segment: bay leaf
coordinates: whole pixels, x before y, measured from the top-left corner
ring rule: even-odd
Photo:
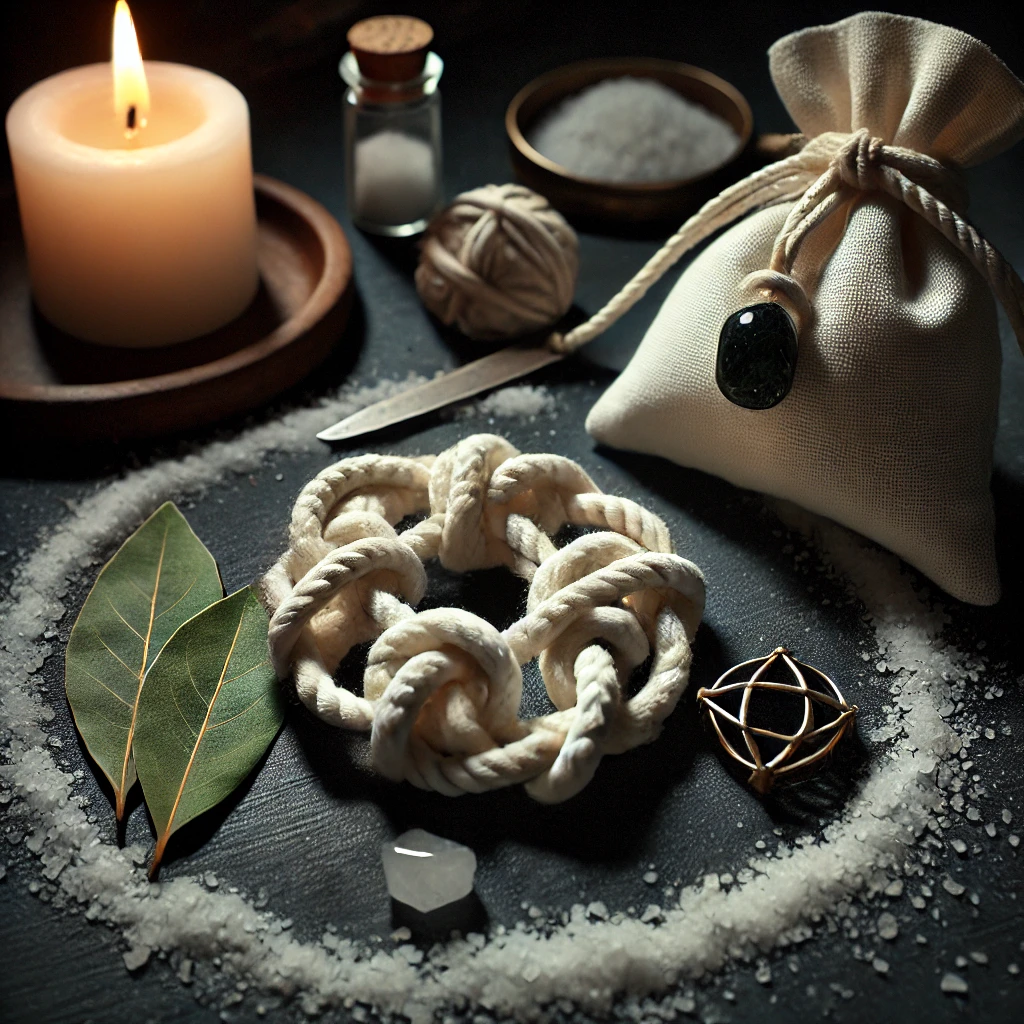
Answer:
[[[126,796],[137,778],[131,752],[137,721],[137,708],[146,673],[167,640],[184,622],[223,595],[223,588],[215,561],[174,504],[167,501],[131,535],[101,571],[71,631],[65,658],[66,693],[78,728],[87,749],[113,786],[117,819],[123,816]]]
[[[268,658],[268,618],[250,586],[210,606],[182,625],[167,643],[147,675],[140,701],[134,744],[135,761],[146,801],[157,830],[157,841],[150,870],[154,877],[170,836],[180,827],[225,799],[250,772],[271,743],[283,722],[284,706],[278,682]]]

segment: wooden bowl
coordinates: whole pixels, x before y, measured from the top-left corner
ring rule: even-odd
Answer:
[[[342,228],[326,209],[301,191],[260,174],[255,179],[258,236],[257,256],[262,286],[248,309],[233,322],[201,338],[155,349],[114,349],[70,337],[46,322],[34,307],[13,195],[0,208],[0,425],[28,440],[56,439],[70,443],[145,438],[200,426],[258,406],[299,381],[328,355],[344,331],[352,300],[352,257]]]
[[[547,197],[552,204],[571,219],[624,225],[681,219],[737,177],[729,167],[746,150],[753,132],[753,115],[744,96],[728,82],[703,69],[667,60],[638,58],[583,60],[555,69],[530,82],[512,100],[504,117],[515,175],[524,184]],[[563,99],[605,79],[625,76],[656,79],[691,101],[698,103],[730,124],[739,138],[735,153],[722,164],[692,178],[644,183],[616,183],[583,177],[542,155],[527,140],[527,135],[538,118]]]

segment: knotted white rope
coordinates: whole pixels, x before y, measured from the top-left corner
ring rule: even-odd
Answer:
[[[919,152],[886,144],[863,129],[852,134],[831,132],[813,138],[797,153],[758,170],[709,201],[677,231],[620,292],[588,320],[564,334],[553,333],[546,343],[557,351],[570,352],[598,336],[626,313],[684,254],[722,228],[754,210],[797,199],[777,237],[769,267],[749,275],[742,284],[746,290],[756,290],[786,305],[799,327],[810,323],[812,307],[804,286],[791,273],[802,240],[857,193],[885,192],[933,226],[965,255],[990,286],[1004,308],[1023,352],[1024,348],[1024,285],[1010,264],[949,203],[962,206],[963,196],[956,171]]]
[[[558,803],[586,786],[604,754],[620,753],[654,739],[687,685],[693,637],[704,611],[704,577],[694,564],[673,553],[668,530],[659,518],[628,499],[603,494],[579,465],[557,455],[522,455],[500,436],[473,435],[434,459],[368,455],[341,460],[305,485],[294,506],[287,550],[262,581],[271,612],[270,653],[279,678],[292,677],[302,702],[327,723],[370,733],[373,762],[384,776],[450,795],[483,791],[521,782],[537,800]],[[413,611],[426,592],[425,562],[435,557],[455,572],[505,565],[530,583],[526,614],[503,632],[470,611],[454,608]],[[523,665],[536,657],[555,712],[529,720],[519,719]],[[372,640],[361,697],[336,684],[333,676],[352,646]],[[600,528],[558,549],[550,538],[566,524]],[[650,658],[649,678],[634,696],[628,694],[631,673]],[[411,515],[426,516],[399,534],[394,526]]]

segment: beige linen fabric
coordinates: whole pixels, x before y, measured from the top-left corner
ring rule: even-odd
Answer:
[[[596,439],[614,446],[665,456],[675,462],[719,475],[735,484],[780,496],[847,525],[890,548],[960,600],[989,605],[999,598],[989,483],[999,387],[1000,354],[995,305],[987,284],[958,250],[922,219],[888,195],[862,191],[806,238],[792,270],[813,303],[813,321],[802,330],[793,390],[778,406],[761,412],[738,408],[723,397],[715,382],[715,360],[721,325],[733,311],[764,298],[739,288],[746,275],[768,266],[776,236],[793,204],[776,205],[750,215],[713,242],[684,272],[652,324],[630,365],[592,409],[586,427]],[[952,168],[970,166],[1007,148],[1024,135],[1024,87],[984,45],[957,30],[902,16],[866,12],[829,26],[800,31],[777,42],[769,52],[772,80],[802,133],[868,131],[884,141],[932,156]]]

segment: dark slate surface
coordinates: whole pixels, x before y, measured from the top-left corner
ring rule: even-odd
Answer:
[[[740,867],[756,839],[814,829],[840,806],[863,754],[854,743],[818,784],[762,804],[727,773],[687,698],[656,745],[607,761],[582,796],[555,809],[536,805],[517,790],[455,801],[385,784],[368,772],[365,740],[338,734],[296,707],[261,772],[225,805],[183,830],[168,853],[166,877],[209,870],[253,893],[263,887],[275,912],[293,917],[299,937],[314,939],[329,921],[353,936],[386,935],[396,924],[379,867],[378,841],[414,824],[471,844],[480,858],[477,895],[465,925],[519,920],[521,900],[551,908],[602,898],[612,909],[658,901],[662,882]],[[358,381],[453,365],[468,352],[443,338],[422,311],[410,284],[411,249],[376,243],[350,230],[343,203],[340,88],[335,69],[348,23],[383,6],[331,0],[208,3],[137,0],[133,9],[149,57],[204,65],[236,81],[251,101],[256,168],[306,189],[340,218],[353,243],[361,302],[337,359],[290,399],[331,389],[349,372]],[[523,450],[555,450],[580,460],[602,488],[632,496],[666,517],[680,551],[698,561],[709,577],[709,605],[697,650],[691,692],[733,664],[786,640],[844,684],[869,725],[879,713],[877,696],[865,691],[859,643],[871,637],[837,581],[786,553],[779,523],[761,500],[712,478],[649,459],[594,449],[582,419],[609,376],[582,361],[543,375],[558,397],[558,415],[529,424],[494,424]],[[502,125],[504,105],[519,86],[552,66],[586,56],[645,54],[691,61],[728,77],[749,96],[761,131],[790,127],[768,79],[764,48],[785,31],[854,12],[852,4],[598,6],[584,2],[495,4],[480,0],[402,6],[431,20],[447,67],[444,80],[447,192],[509,178]],[[1021,861],[1005,842],[959,820],[950,834],[984,845],[985,855],[948,866],[982,896],[980,906],[941,897],[942,924],[900,902],[901,937],[884,952],[893,967],[886,979],[852,958],[848,942],[824,935],[798,950],[798,974],[776,957],[773,989],[757,985],[747,967],[701,988],[698,999],[711,1019],[799,1021],[823,1014],[837,1020],[1018,1020],[1024,1005],[1024,985],[1005,970],[1022,957]],[[26,891],[35,870],[0,837],[0,861],[11,865],[0,893],[0,1021],[216,1021],[219,1008],[200,1006],[159,961],[130,978],[113,933],[57,911]],[[326,446],[308,455],[272,458],[254,477],[225,480],[186,513],[219,560],[229,590],[249,582],[267,567],[281,549],[288,510],[296,490],[332,457]],[[1003,400],[994,485],[1005,598],[994,610],[949,604],[952,635],[971,648],[983,639],[992,662],[1008,662],[1007,676],[1019,681],[1024,660],[1016,640],[1024,599],[1021,556],[1015,549],[1024,489],[1024,363],[1007,332]],[[151,448],[34,452],[27,437],[7,448],[8,477],[0,482],[3,578],[33,544],[40,527],[61,521],[67,500],[88,494],[111,475],[201,438],[174,439]],[[3,103],[44,74],[106,56],[110,5],[104,0],[63,0],[47,7],[26,3],[5,6],[0,27]],[[1019,267],[1024,265],[1024,209],[1018,199],[1024,156],[1019,149],[972,173],[975,221]],[[1024,818],[1020,736],[1024,736],[1019,683],[1013,682],[998,707],[978,705],[986,718],[1009,724],[1015,735],[984,750],[985,779],[993,785],[982,820],[995,820],[1002,805]],[[638,267],[658,242],[584,235],[578,305],[590,312]],[[499,572],[461,580],[434,572],[430,601],[472,606],[503,626],[522,611],[522,585]],[[946,13],[923,3],[898,9],[951,21],[991,44],[1018,73],[1024,72],[1024,46],[1008,29],[1004,5],[974,5]],[[434,416],[347,451],[438,452],[483,422]],[[107,801],[75,737],[61,693],[59,656],[44,669],[68,762],[87,771],[83,786],[102,815]],[[672,275],[601,342],[600,359],[615,362],[635,343],[674,279]],[[970,967],[967,1000],[940,994],[939,974],[973,948],[989,953],[990,967]],[[126,828],[129,841],[150,842],[145,810],[137,803]],[[656,894],[640,878],[652,861],[662,876]],[[542,711],[544,699],[532,678],[527,710]],[[252,1000],[231,1012],[231,1020],[255,1020]],[[833,982],[856,993],[848,1002],[829,989]]]

